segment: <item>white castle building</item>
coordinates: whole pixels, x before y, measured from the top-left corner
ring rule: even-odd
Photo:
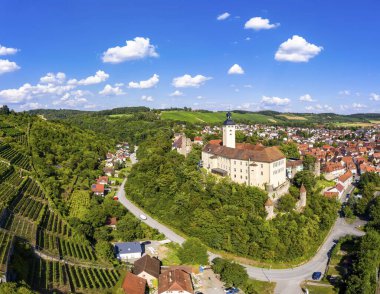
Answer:
[[[256,186],[269,192],[270,196],[274,197],[283,195],[288,191],[289,183],[286,177],[286,159],[283,153],[276,147],[265,147],[261,145],[254,145],[245,143],[239,144],[235,144],[235,124],[231,117],[231,113],[227,112],[227,118],[223,124],[223,141],[213,140],[203,148],[202,155],[203,167],[209,172],[223,176],[227,176],[233,181],[241,184],[245,184],[251,186]]]

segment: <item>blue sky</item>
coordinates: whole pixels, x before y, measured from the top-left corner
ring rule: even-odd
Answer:
[[[155,108],[188,106],[197,109],[223,110],[228,108],[250,110],[274,109],[279,111],[352,113],[380,111],[380,61],[378,54],[380,39],[379,1],[277,0],[255,1],[223,0],[213,1],[156,0],[146,1],[92,1],[88,0],[64,1],[33,1],[1,0],[0,6],[0,104],[7,104],[17,111],[35,108],[68,108],[94,110],[125,106],[144,105]]]

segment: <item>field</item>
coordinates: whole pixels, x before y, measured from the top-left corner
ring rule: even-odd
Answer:
[[[267,282],[250,279],[248,282],[249,284],[253,285],[254,291],[255,289],[257,293],[268,294],[273,294],[275,289],[276,283],[272,282]]]
[[[340,122],[335,124],[338,127],[367,127],[371,127],[375,125],[375,123],[369,122]]]
[[[85,220],[86,214],[88,210],[90,203],[90,195],[88,191],[85,191],[77,190],[72,193],[70,201],[70,217],[76,217],[81,220]]]
[[[282,114],[284,115],[280,115],[278,116],[283,117],[289,120],[298,120],[307,121],[307,118],[306,118],[302,116],[293,115],[287,114]]]
[[[163,111],[161,115],[161,119],[166,120],[172,120],[188,122],[193,123],[222,123],[226,118],[225,112],[200,112],[178,111]],[[268,123],[279,120],[269,116],[265,115],[256,113],[232,113],[232,119],[239,121],[246,121],[252,123]]]

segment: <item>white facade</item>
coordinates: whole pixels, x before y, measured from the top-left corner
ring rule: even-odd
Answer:
[[[235,140],[235,125],[224,125],[223,128],[223,146],[234,148],[236,147]]]
[[[272,162],[256,162],[249,160],[232,159],[220,156],[217,156],[204,151],[202,153],[203,167],[207,169],[208,172],[212,172],[212,170],[219,169],[226,171],[229,178],[233,181],[241,184],[245,184],[258,187],[262,189],[266,189],[266,185],[268,185],[275,189],[286,182],[286,160],[285,158]]]

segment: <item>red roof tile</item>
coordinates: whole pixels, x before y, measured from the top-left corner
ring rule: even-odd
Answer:
[[[143,294],[145,293],[146,285],[146,280],[137,276],[130,272],[128,272],[123,282],[122,287],[124,291],[124,293],[129,294]]]

